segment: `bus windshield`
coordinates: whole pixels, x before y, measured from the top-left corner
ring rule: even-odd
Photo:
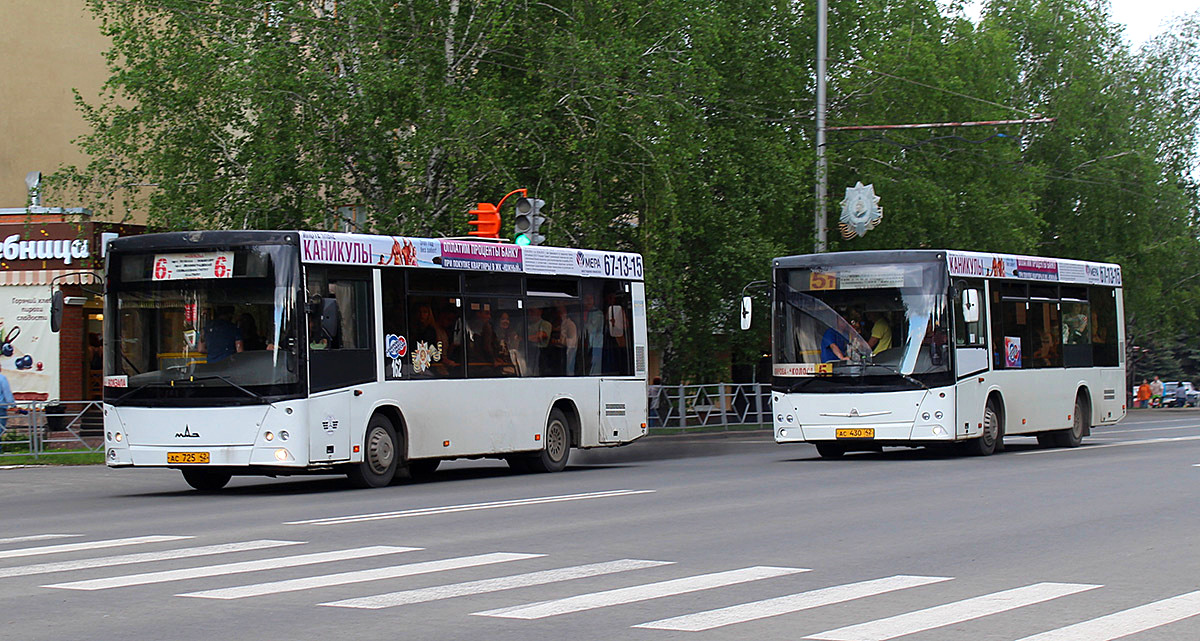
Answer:
[[[949,320],[947,316],[946,275],[940,264],[912,263],[786,269],[776,272],[774,322],[774,373],[776,377],[852,377],[856,382],[864,377],[899,378],[921,386],[923,375],[949,373]]]
[[[296,247],[263,245],[254,247],[184,253],[116,254],[111,257],[108,303],[111,322],[106,323],[105,400],[111,402],[163,399],[219,400],[223,402],[260,403],[271,397],[301,393],[295,321],[298,270]]]

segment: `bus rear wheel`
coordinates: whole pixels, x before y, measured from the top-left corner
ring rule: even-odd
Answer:
[[[818,453],[822,458],[829,459],[841,458],[846,452],[845,446],[839,443],[831,442],[817,442],[815,445]]]
[[[198,468],[186,468],[182,470],[185,481],[193,488],[200,491],[216,491],[221,489],[226,486],[231,479],[232,474],[228,472],[217,470]]]
[[[543,437],[544,441],[544,447],[541,451],[526,458],[525,463],[527,470],[533,472],[558,472],[565,468],[570,450],[570,432],[565,414],[559,408],[553,408],[550,414]]]
[[[1077,397],[1074,411],[1072,428],[1070,428],[1053,432],[1054,443],[1059,447],[1068,448],[1078,447],[1081,443],[1084,435],[1088,428],[1087,404],[1082,397]]]
[[[390,484],[395,475],[398,462],[399,445],[395,430],[388,418],[380,414],[374,414],[368,424],[364,441],[363,461],[350,467],[347,471],[347,475],[352,485],[362,488],[378,488]]]

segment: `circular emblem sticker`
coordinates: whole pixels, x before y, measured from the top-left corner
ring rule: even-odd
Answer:
[[[398,357],[404,357],[407,353],[407,342],[405,336],[398,336]]]
[[[402,340],[399,336],[392,334],[387,334],[385,338],[385,352],[386,356],[393,359],[401,357],[403,352],[401,350]]]

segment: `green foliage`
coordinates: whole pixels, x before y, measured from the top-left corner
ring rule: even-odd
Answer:
[[[54,177],[98,212],[140,208],[159,229],[323,227],[340,206],[364,206],[375,231],[435,236],[464,234],[468,206],[521,186],[547,201],[549,243],[641,251],[646,257],[652,342],[663,352],[668,382],[727,377],[728,361],[753,362],[763,350],[768,324],[760,304],[754,332],[737,332],[736,298],[745,282],[768,277],[771,257],[811,251],[814,203],[813,92],[816,19],[810,3],[671,0],[508,2],[502,0],[140,1],[89,1],[112,45],[111,77],[100,100],[78,99],[93,132],[78,141],[91,160]],[[1128,50],[1102,4],[1077,0],[991,0],[976,23],[963,14],[963,3],[932,0],[863,0],[830,7],[830,125],[977,121],[1052,116],[1053,124],[829,132],[831,220],[844,187],[873,182],[886,211],[885,223],[863,239],[830,242],[834,250],[939,247],[1018,252],[1117,261],[1125,267],[1131,341],[1174,333],[1197,322],[1197,142],[1200,132],[1200,27],[1194,15],[1135,55]]]

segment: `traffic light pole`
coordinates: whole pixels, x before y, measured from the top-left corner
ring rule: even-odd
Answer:
[[[824,253],[827,249],[827,214],[826,210],[827,188],[827,167],[825,134],[826,99],[827,0],[818,0],[817,24],[816,95],[816,149],[817,157],[816,170],[815,253]]]

